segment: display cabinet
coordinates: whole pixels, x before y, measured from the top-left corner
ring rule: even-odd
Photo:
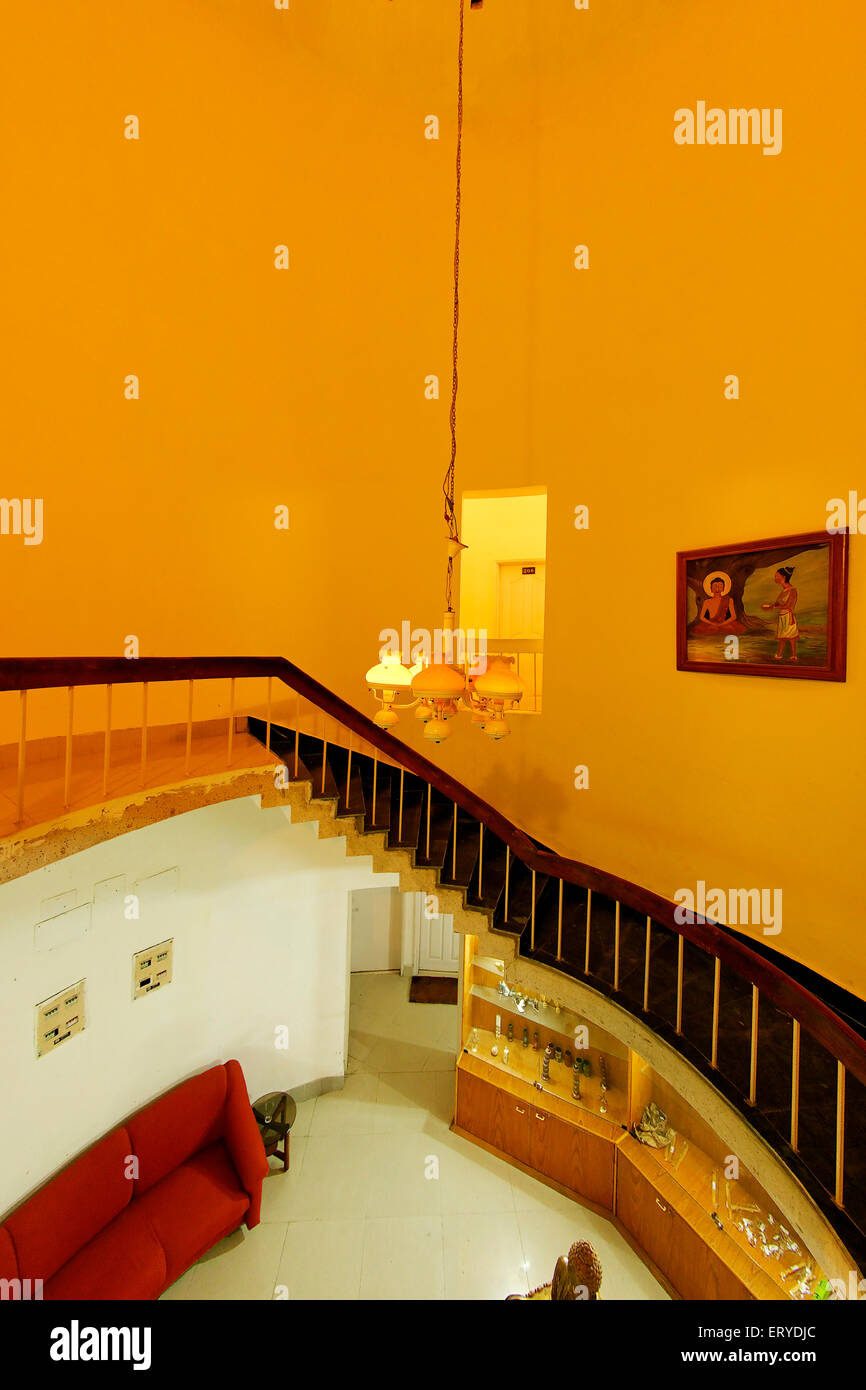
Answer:
[[[636,1052],[630,1052],[630,1133],[632,1137],[618,1155],[622,1177],[623,1165],[629,1164],[635,1173],[618,1185],[617,1215],[634,1235],[646,1234],[646,1223],[637,1209],[646,1204],[635,1199],[640,1177],[657,1189],[663,1180],[670,1195],[669,1207],[695,1225],[699,1217],[715,1226],[714,1245],[718,1246],[720,1234],[732,1245],[732,1263],[741,1267],[748,1283],[754,1270],[776,1287],[773,1296],[801,1299],[813,1298],[826,1286],[825,1274],[798,1234],[738,1155],[732,1153],[705,1118]]]
[[[678,1295],[687,1299],[804,1299],[824,1296],[826,1277],[801,1236],[737,1155],[731,1154],[708,1120],[641,1056],[614,1035],[544,993],[518,992],[506,985],[503,962],[476,954],[471,936],[465,946],[462,997],[462,1046],[457,1065],[455,1129],[558,1189],[611,1216]]]
[[[464,1046],[470,1054],[483,1058],[493,1069],[523,1080],[541,1092],[579,1110],[604,1117],[610,1124],[620,1127],[628,1121],[629,1050],[608,1033],[544,995],[525,994],[510,990],[504,979],[499,961],[475,957],[470,964],[471,980],[464,987]]]

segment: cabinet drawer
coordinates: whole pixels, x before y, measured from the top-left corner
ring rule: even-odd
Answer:
[[[531,1106],[503,1090],[460,1070],[458,1074],[457,1112],[458,1126],[499,1150],[526,1164],[530,1163],[530,1141],[529,1118]]]
[[[669,1202],[658,1194],[650,1181],[620,1152],[617,1161],[616,1215],[643,1250],[670,1282],[680,1297],[686,1300],[738,1301],[751,1299],[753,1295],[727,1265]]]
[[[615,1150],[613,1144],[543,1109],[465,1071],[458,1069],[456,1124],[462,1129],[540,1174],[609,1211],[613,1208]]]
[[[608,1210],[612,1210],[614,1181],[614,1150],[613,1145],[552,1114],[537,1107],[532,1107],[530,1125],[530,1163],[537,1170],[564,1186]]]

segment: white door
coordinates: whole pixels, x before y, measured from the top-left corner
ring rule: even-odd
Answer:
[[[351,894],[351,972],[399,970],[401,963],[401,923],[400,895],[397,889],[386,887],[354,890]]]
[[[453,931],[453,918],[451,914],[431,915],[426,895],[418,893],[417,942],[417,973],[458,976],[462,936]]]
[[[498,638],[544,638],[545,561],[499,562]]]

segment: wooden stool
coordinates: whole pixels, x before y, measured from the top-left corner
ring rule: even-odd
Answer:
[[[267,1157],[275,1156],[283,1160],[283,1172],[289,1169],[290,1145],[290,1131],[296,1117],[296,1103],[290,1094],[282,1092],[268,1094],[256,1100],[252,1105],[253,1114],[259,1126],[260,1133]],[[282,1151],[278,1146],[282,1140],[283,1146]]]

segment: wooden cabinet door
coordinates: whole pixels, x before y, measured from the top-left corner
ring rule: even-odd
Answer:
[[[651,1183],[620,1152],[617,1163],[616,1215],[645,1252],[669,1281],[680,1297],[686,1300],[736,1301],[749,1300],[752,1294],[715,1252],[674,1208],[657,1193]]]
[[[612,1142],[576,1128],[572,1159],[572,1177],[569,1185],[587,1199],[612,1212],[614,1201],[615,1148]]]
[[[510,1094],[502,1092],[502,1113],[503,1135],[502,1143],[497,1146],[520,1162],[528,1166],[531,1164],[531,1124],[530,1120],[533,1110],[531,1102],[520,1100]]]
[[[530,1164],[538,1171],[570,1187],[567,1177],[570,1171],[570,1161],[573,1131],[571,1127],[545,1110],[532,1106],[530,1112]]]
[[[480,1139],[523,1163],[530,1163],[529,1120],[531,1105],[487,1082],[461,1071],[458,1080],[457,1111],[457,1124]]]
[[[488,1083],[463,1071],[458,1071],[457,1107],[457,1125],[486,1142],[493,1142],[489,1135],[496,1129],[495,1118],[499,1093],[497,1089]]]
[[[532,1107],[530,1126],[531,1150],[531,1165],[560,1184],[608,1210],[613,1209],[614,1165],[614,1149],[612,1144],[548,1112]]]
[[[672,1253],[676,1230],[673,1210],[658,1195],[652,1186],[629,1161],[619,1154],[617,1160],[616,1216],[665,1276],[669,1278],[673,1260]]]

